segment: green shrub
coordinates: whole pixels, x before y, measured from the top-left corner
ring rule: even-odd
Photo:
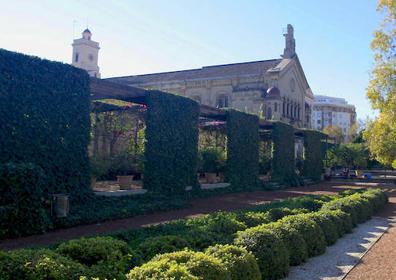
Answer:
[[[188,270],[183,264],[179,264],[175,262],[170,262],[167,260],[160,260],[158,261],[153,261],[146,263],[139,267],[136,267],[127,274],[126,278],[129,280],[154,280],[158,279],[165,280],[198,280],[204,278],[199,278],[190,273]],[[85,280],[84,278],[80,280]]]
[[[23,249],[21,250],[17,250],[10,253],[4,253],[0,254],[0,273],[1,279],[7,280],[10,279],[31,279],[33,280],[38,279],[61,280],[77,279],[86,272],[86,268],[82,265],[76,262],[49,250],[44,249],[38,250],[27,250]]]
[[[327,203],[323,205],[323,209],[328,210],[334,210],[338,209],[343,211],[351,215],[353,226],[355,226],[359,223],[363,222],[369,218],[372,214],[372,210],[370,205],[366,199],[361,197],[360,193],[356,193],[351,195],[334,200]]]
[[[287,249],[281,239],[277,236],[273,230],[268,229],[263,226],[257,226],[238,233],[234,243],[238,246],[241,246],[252,252],[256,258],[259,266],[262,277],[262,279],[279,279],[287,275],[289,267],[289,257]]]
[[[238,215],[237,219],[241,222],[245,224],[246,224],[247,227],[252,227],[271,222],[271,221],[266,212],[254,212],[250,211],[246,212],[241,211]]]
[[[217,212],[209,215],[206,215],[203,217],[192,219],[187,220],[186,223],[187,226],[199,230],[198,232],[205,232],[209,236],[215,236],[217,243],[228,243],[232,241],[236,232],[247,228],[245,224],[239,221],[236,213],[228,212]]]
[[[386,193],[381,191],[380,189],[369,189],[362,193],[361,196],[366,199],[371,203],[374,213],[378,211],[387,203],[388,199]]]
[[[38,233],[42,233],[51,227],[51,221],[49,217],[50,206],[44,202],[48,196],[45,192],[46,184],[46,178],[41,168],[35,165],[27,163],[8,163],[6,164],[0,164],[0,238],[20,236]]]
[[[70,258],[89,267],[89,272],[85,275],[92,276],[98,276],[112,278],[118,278],[131,268],[137,264],[138,262],[137,256],[130,250],[126,242],[109,237],[95,237],[93,238],[83,238],[66,242],[58,246],[56,252],[62,255]]]
[[[200,151],[199,152],[200,165],[199,169],[203,171],[201,172],[214,173],[223,171],[223,169],[225,165],[225,156],[224,151],[223,151],[219,148],[215,148],[211,147],[213,148],[207,148]]]
[[[267,212],[268,218],[269,216],[270,221],[274,222],[286,216],[292,215],[294,214],[292,210],[288,208],[284,207],[282,208],[275,208],[271,209]]]
[[[300,215],[288,216],[283,218],[280,222],[282,226],[295,228],[302,236],[306,243],[308,251],[308,256],[315,256],[324,253],[326,248],[326,242],[324,234],[322,230],[318,224],[311,220],[309,214],[298,214]]]
[[[289,224],[279,222],[271,223],[262,226],[271,230],[282,240],[286,247],[288,251],[289,255],[289,261],[290,265],[298,265],[304,262],[308,259],[308,250],[307,245],[302,235],[293,227]]]
[[[320,211],[308,214],[313,221],[319,225],[323,232],[325,237],[326,243],[329,246],[335,243],[337,240],[339,236],[337,224],[333,221],[333,218],[329,215],[327,211]]]
[[[209,248],[205,252],[205,253],[218,259],[224,264],[226,268],[229,272],[232,280],[260,280],[261,278],[260,270],[256,260],[254,256],[245,249],[234,245],[217,245]]]
[[[217,259],[200,252],[184,251],[178,251],[180,252],[169,253],[157,256],[147,263],[139,267],[135,268],[127,275],[127,279],[135,280],[144,279],[194,279],[217,280],[226,280],[230,279],[230,275],[223,264]],[[174,276],[175,272],[176,271],[186,278],[177,278]],[[170,278],[168,274],[171,274],[174,278]],[[195,276],[197,278],[191,278],[191,276]]]
[[[172,235],[162,235],[164,236],[159,236],[148,238],[143,242],[139,245],[138,249],[142,256],[143,260],[149,260],[153,257],[158,254],[168,253],[178,251],[183,249],[189,247],[189,243],[185,239],[178,236]]]

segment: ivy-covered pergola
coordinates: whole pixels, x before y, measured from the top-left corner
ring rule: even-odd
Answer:
[[[288,185],[299,185],[298,177],[295,171],[295,136],[301,137],[304,141],[304,162],[302,176],[318,182],[322,173],[321,153],[318,148],[322,149],[323,133],[302,129],[297,129],[290,125],[281,122],[264,120],[254,115],[230,109],[224,110],[215,108],[205,105],[201,105],[190,99],[163,92],[146,90],[97,79],[91,78],[90,84],[91,98],[98,105],[101,99],[114,99],[147,105],[148,111],[148,116],[152,116],[152,123],[148,117],[147,128],[147,134],[145,176],[145,188],[149,190],[176,192],[183,192],[186,186],[197,186],[197,155],[199,118],[226,123],[227,147],[227,164],[225,180],[235,188],[245,189],[256,185],[259,181],[260,144],[264,138],[271,141],[271,178]],[[114,106],[108,110],[117,110],[117,106]],[[155,135],[161,130],[161,136]],[[163,168],[164,172],[160,172]]]

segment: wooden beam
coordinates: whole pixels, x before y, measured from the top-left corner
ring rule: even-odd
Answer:
[[[225,121],[226,119],[226,112],[223,110],[206,105],[200,105],[200,116],[203,117],[212,119]]]
[[[100,79],[94,78],[90,78],[90,84],[91,100],[108,99],[114,99],[126,101],[141,104],[145,104],[146,90],[140,88],[132,87]]]

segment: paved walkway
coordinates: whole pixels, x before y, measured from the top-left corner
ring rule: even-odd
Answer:
[[[351,272],[347,275],[345,279],[350,280],[355,280],[359,279],[364,280],[378,279],[385,280],[392,280],[396,279],[396,202],[396,186],[389,188],[384,188],[388,193],[390,197],[390,202],[384,210],[379,215],[390,220],[393,225],[389,229],[360,261],[358,265],[353,268]]]
[[[353,268],[383,234],[388,227],[389,223],[386,218],[378,217],[374,217],[365,223],[360,225],[354,229],[352,233],[346,235],[339,239],[334,245],[327,247],[325,254],[311,258],[305,263],[299,266],[291,267],[289,275],[285,280],[298,280],[315,279],[340,280],[344,278]]]
[[[243,193],[230,194],[219,196],[191,200],[191,207],[182,209],[137,216],[125,219],[114,220],[97,224],[84,225],[66,229],[55,230],[44,234],[15,239],[0,241],[0,249],[7,250],[32,246],[42,246],[49,245],[70,239],[99,234],[105,234],[121,230],[143,227],[152,224],[199,215],[221,210],[233,210],[245,208],[279,199],[308,194],[328,194],[335,193],[344,189],[361,187],[363,186],[352,186],[349,182],[348,184],[332,183],[321,184],[278,191],[262,191]]]

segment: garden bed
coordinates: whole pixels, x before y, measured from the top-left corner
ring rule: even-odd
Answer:
[[[123,279],[156,279],[173,277],[187,279],[276,279],[286,276],[290,266],[304,262],[309,257],[323,253],[328,245],[332,244],[345,233],[351,231],[353,226],[365,221],[386,202],[386,197],[379,189],[355,193],[350,192],[329,196],[305,196],[283,200],[237,212],[220,212],[197,218],[176,221],[139,230],[129,230],[107,237],[85,238],[64,243],[49,250],[38,249],[34,250],[19,250],[8,253],[0,253],[0,276],[4,279],[48,279],[76,279],[80,276]],[[247,248],[249,252],[239,246]]]

